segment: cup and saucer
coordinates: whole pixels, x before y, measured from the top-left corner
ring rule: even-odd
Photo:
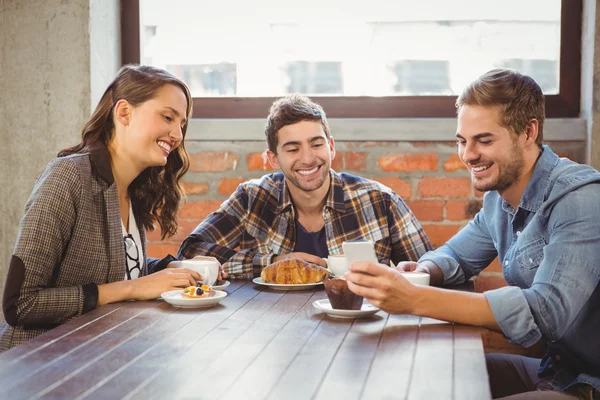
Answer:
[[[208,297],[196,298],[190,298],[182,295],[184,289],[173,290],[162,293],[161,296],[165,301],[173,305],[184,308],[206,308],[214,306],[227,296],[227,292],[223,291],[231,283],[226,280],[221,280],[217,281],[220,264],[216,258],[208,257],[198,256],[192,259],[172,262],[176,268],[186,268],[198,272],[204,279],[202,283],[209,286],[212,290]]]

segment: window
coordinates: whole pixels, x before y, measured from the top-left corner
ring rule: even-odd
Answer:
[[[456,96],[467,83],[487,70],[500,67],[516,69],[535,78],[547,96],[547,116],[552,117],[574,117],[579,116],[582,0],[506,0],[501,4],[491,0],[432,0],[417,2],[410,0],[355,2],[340,0],[307,0],[295,3],[268,0],[215,2],[207,0],[171,0],[167,9],[164,0],[122,0],[123,63],[141,62],[167,69],[187,82],[194,97],[194,118],[263,118],[275,97],[294,92],[307,94],[324,106],[330,117],[454,117]]]
[[[343,94],[341,62],[323,62],[295,61],[287,64],[284,69],[287,85],[285,85],[285,93],[303,93],[307,95],[333,94],[338,95]]]
[[[449,66],[449,62],[444,60],[403,60],[392,64],[391,69],[396,82],[393,88],[394,92],[400,95],[449,95],[453,93],[450,85]]]

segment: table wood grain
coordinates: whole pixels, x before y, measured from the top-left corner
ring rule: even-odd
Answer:
[[[328,316],[313,307],[312,302],[326,297],[323,288],[297,291],[278,291],[244,281],[235,281],[226,289],[228,296],[217,306],[206,309],[182,309],[161,301],[124,302],[101,307],[0,355],[0,398],[21,399],[342,399],[491,399],[481,338],[478,329],[407,315],[390,315],[382,311],[366,319],[340,319]]]

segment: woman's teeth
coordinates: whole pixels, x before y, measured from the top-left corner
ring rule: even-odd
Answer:
[[[160,147],[164,149],[168,152],[170,152],[171,148],[171,146],[164,142],[160,141],[159,140],[158,144]]]
[[[298,170],[297,172],[303,175],[309,175],[316,172],[318,168],[319,167],[314,167],[313,169],[307,170]]]

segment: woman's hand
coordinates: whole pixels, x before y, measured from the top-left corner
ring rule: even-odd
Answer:
[[[197,272],[184,268],[173,268],[171,267],[149,275],[132,280],[133,289],[132,298],[139,300],[147,300],[157,298],[164,292],[177,289],[184,288],[188,286],[195,286],[197,281],[202,281],[202,276]]]

